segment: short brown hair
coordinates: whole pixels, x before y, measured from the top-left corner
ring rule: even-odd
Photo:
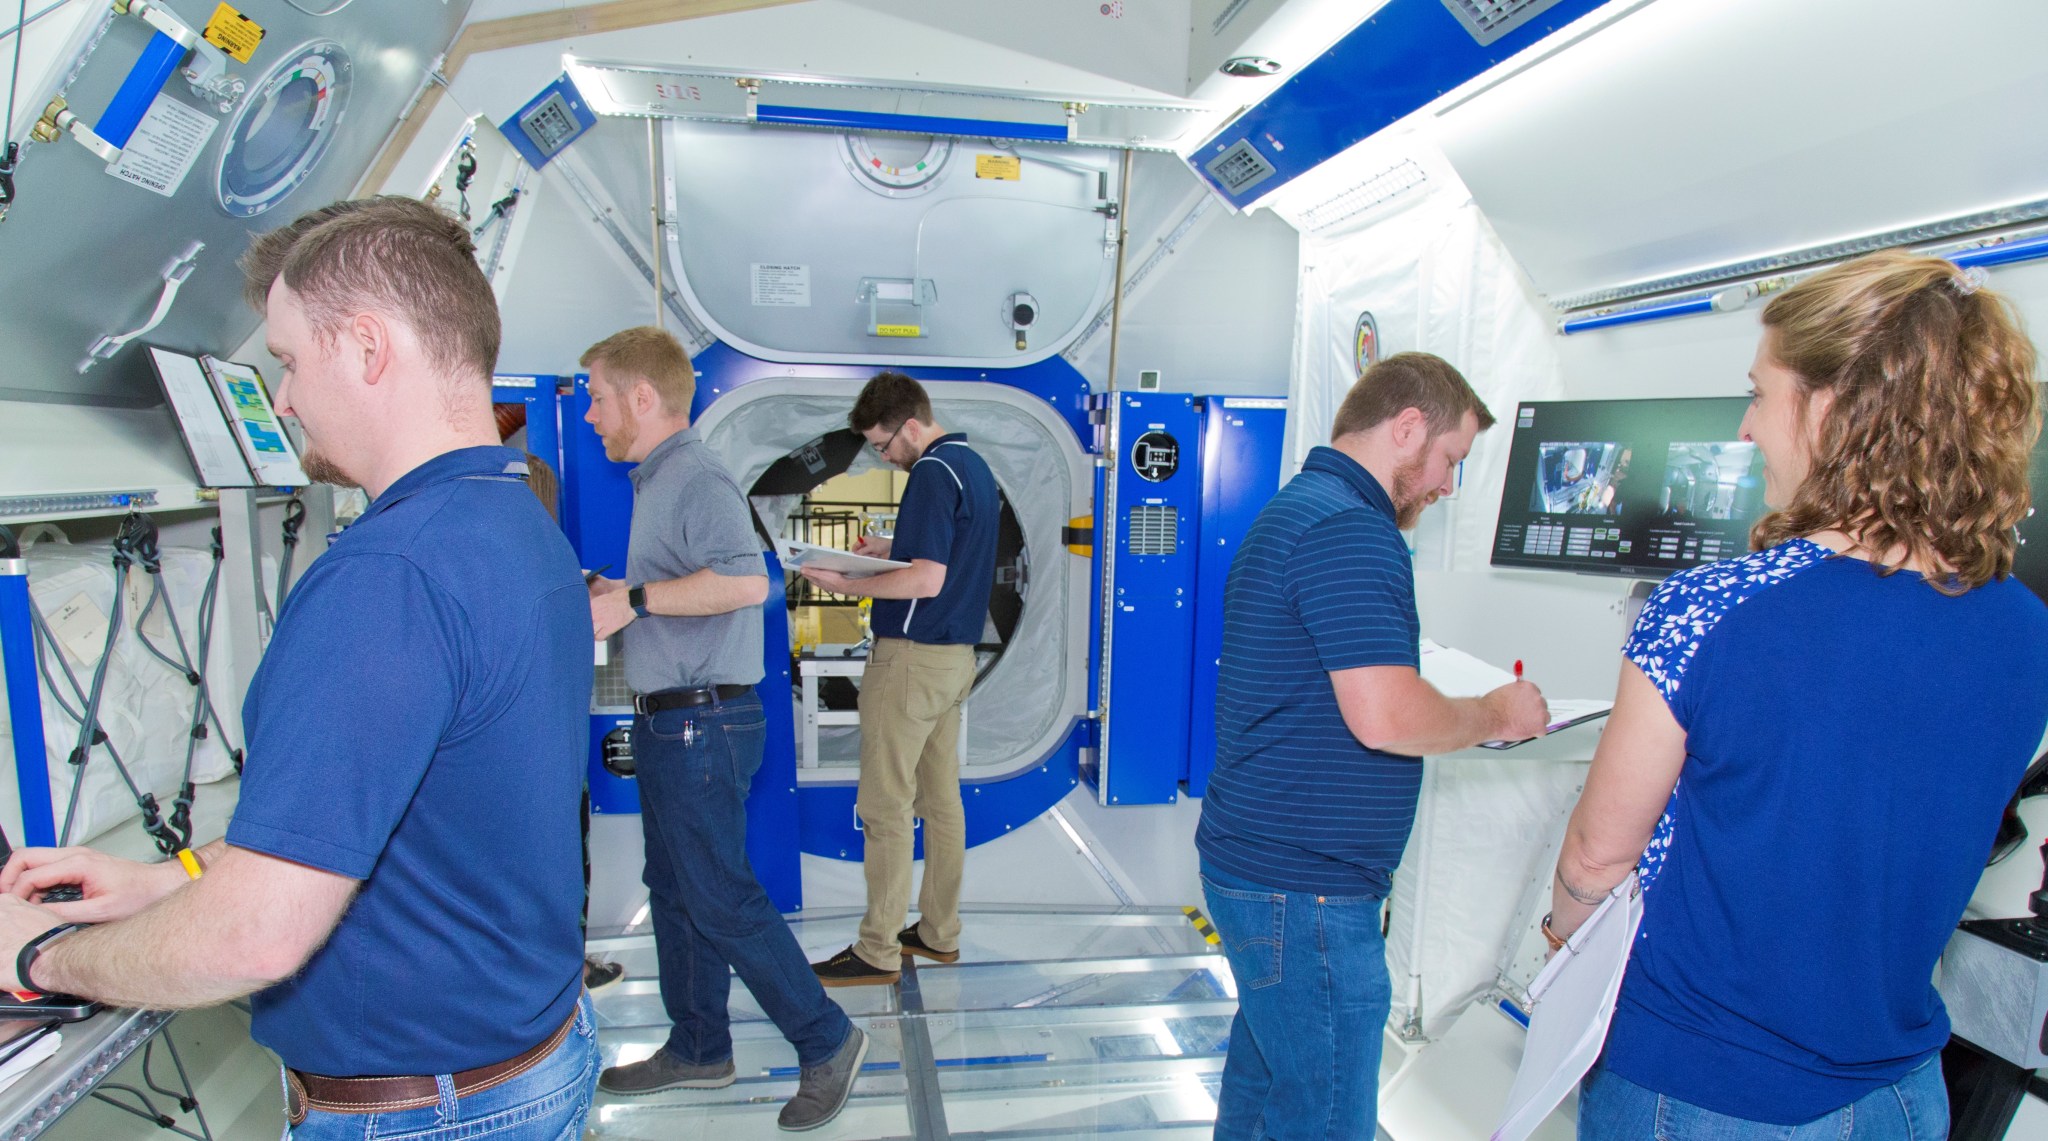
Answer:
[[[1405,409],[1414,408],[1424,413],[1430,439],[1459,427],[1465,412],[1475,415],[1479,431],[1492,427],[1496,420],[1463,376],[1450,363],[1432,354],[1412,351],[1395,354],[1371,366],[1349,390],[1337,411],[1331,430],[1332,439],[1367,430],[1398,416]]]
[[[1945,594],[1957,594],[2010,573],[2015,551],[2014,527],[2029,513],[2029,456],[2041,428],[2035,380],[2036,352],[2009,303],[1942,259],[1893,250],[1861,257],[1818,273],[1774,298],[1762,313],[1770,356],[1796,374],[1803,393],[1833,392],[1808,474],[1787,505],[1760,518],[1751,533],[1752,546],[1761,549],[1793,537],[1841,529],[1878,554],[1904,547],[1909,560],[1952,568],[1953,576],[1929,574],[1926,581]]]
[[[257,274],[269,272],[300,298],[312,329],[325,338],[335,337],[354,314],[371,310],[393,317],[413,329],[430,361],[454,375],[488,380],[496,365],[502,327],[494,293],[474,259],[474,247],[459,221],[418,200],[387,197],[364,202],[338,203],[324,209],[330,215],[310,223],[285,240],[281,258],[261,240],[251,251],[249,269],[252,290]],[[306,218],[284,228],[293,232]]]
[[[438,209],[416,199],[391,194],[335,202],[301,215],[291,223],[257,237],[237,262],[245,275],[244,298],[259,313],[264,310],[269,292],[279,274],[292,247],[313,228],[336,217],[368,211],[389,211],[396,217],[411,217],[441,225],[449,241],[465,257],[475,257],[476,248],[470,234],[462,224]]]
[[[859,434],[878,426],[893,430],[899,428],[908,419],[915,418],[929,426],[934,416],[928,394],[920,383],[905,373],[895,370],[884,370],[874,375],[861,391],[848,417],[849,426]]]
[[[591,346],[580,358],[579,364],[586,369],[600,363],[615,375],[608,378],[621,393],[630,386],[618,383],[627,378],[645,379],[654,390],[664,411],[672,415],[689,415],[694,394],[694,370],[687,353],[672,334],[654,326],[641,326],[620,331]]]

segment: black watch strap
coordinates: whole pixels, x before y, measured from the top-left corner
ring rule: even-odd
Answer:
[[[649,617],[646,600],[646,590],[644,585],[633,585],[628,588],[628,604],[637,617]]]
[[[18,954],[16,964],[16,976],[21,985],[30,990],[42,993],[45,989],[31,980],[30,969],[44,946],[84,926],[78,923],[65,923],[54,927],[37,936],[22,947]]]

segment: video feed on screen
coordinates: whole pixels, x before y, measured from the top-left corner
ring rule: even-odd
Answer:
[[[1753,521],[1765,510],[1761,455],[1754,444],[1738,440],[1748,400],[1731,397],[1535,402],[1518,404],[1491,560],[1494,566],[1654,577],[1744,553]]]
[[[1538,467],[1529,507],[1532,512],[1580,515],[1615,515],[1621,510],[1616,485],[1627,477],[1633,449],[1620,442],[1545,442],[1540,445]]]
[[[1752,442],[1673,442],[1668,449],[1659,512],[1669,519],[1732,520],[1753,518],[1761,512],[1763,491],[1762,457]]]

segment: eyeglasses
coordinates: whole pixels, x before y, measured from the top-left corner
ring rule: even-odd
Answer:
[[[877,456],[887,462],[887,452],[908,421],[907,417],[882,445],[878,446],[869,441],[868,446],[874,451]]]

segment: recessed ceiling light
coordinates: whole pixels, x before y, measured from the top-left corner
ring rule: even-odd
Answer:
[[[1234,77],[1259,77],[1278,73],[1283,68],[1279,62],[1264,56],[1241,56],[1228,59],[1219,66],[1219,72]]]

